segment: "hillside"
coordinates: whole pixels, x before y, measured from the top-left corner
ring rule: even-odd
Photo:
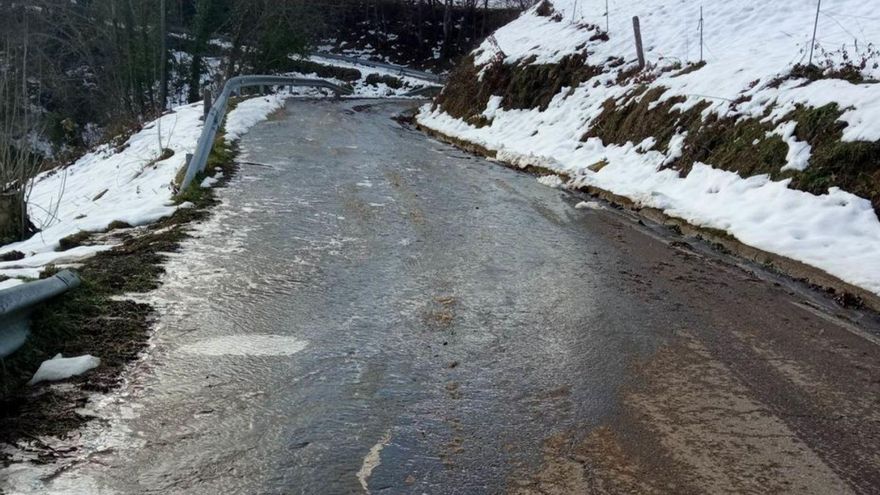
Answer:
[[[803,262],[880,295],[880,87],[880,55],[872,42],[880,40],[880,24],[870,3],[844,0],[819,12],[812,65],[809,60],[816,4],[788,0],[764,4],[710,0],[701,3],[634,0],[613,4],[607,23],[601,3],[561,0],[539,4],[493,34],[458,67],[441,95],[416,117],[421,126],[464,145],[473,145],[504,162],[560,175],[567,188],[598,188],[629,199],[638,207],[649,207],[756,248]],[[647,68],[638,69],[631,17],[640,17]],[[701,8],[704,41],[700,44]]]

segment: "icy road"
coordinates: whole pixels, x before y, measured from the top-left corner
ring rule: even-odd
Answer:
[[[876,316],[838,307],[825,297],[657,227],[641,225],[636,217],[590,201],[434,141],[390,118],[411,103],[364,101],[291,101],[283,114],[254,128],[242,141],[241,171],[221,195],[223,203],[170,263],[166,285],[155,295],[162,314],[149,355],[135,367],[126,386],[93,409],[103,418],[71,441],[81,447],[79,460],[54,474],[51,467],[16,467],[9,480],[15,491],[41,493],[345,494],[350,493],[478,494],[483,493],[877,493],[880,489],[880,354]]]

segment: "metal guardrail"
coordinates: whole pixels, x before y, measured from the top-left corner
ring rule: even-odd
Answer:
[[[80,277],[70,270],[64,270],[49,278],[20,285],[0,291],[0,358],[4,358],[14,352],[23,345],[27,338],[29,332],[27,319],[34,306],[65,292],[80,285]]]
[[[417,70],[402,66],[358,58],[335,54],[327,52],[312,52],[312,56],[315,57],[345,62],[357,65],[361,65],[396,72],[397,74],[422,80],[437,84],[443,84],[446,78],[444,76],[423,71]]]
[[[231,78],[226,82],[222,91],[215,101],[205,117],[204,127],[195,150],[187,165],[186,173],[180,187],[180,191],[185,191],[190,185],[197,175],[204,170],[216,136],[226,114],[229,98],[243,87],[266,86],[292,86],[322,88],[330,89],[338,94],[351,94],[351,90],[321,79],[309,79],[279,76],[254,75],[252,76],[242,76]]]

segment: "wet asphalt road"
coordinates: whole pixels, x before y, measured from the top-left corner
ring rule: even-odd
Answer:
[[[85,433],[82,462],[30,488],[69,493],[535,493],[874,492],[878,491],[878,347],[855,332],[875,332],[875,316],[834,309],[827,300],[682,242],[619,212],[573,208],[582,198],[538,184],[534,177],[497,166],[426,138],[389,118],[410,105],[402,102],[292,101],[282,115],[253,129],[242,141],[241,172],[220,195],[224,203],[170,264],[168,280],[154,297],[163,314],[148,357],[136,367],[121,394],[107,399],[97,411],[108,419]]]

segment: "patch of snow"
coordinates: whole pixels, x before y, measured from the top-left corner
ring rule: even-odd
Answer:
[[[357,477],[364,491],[368,494],[370,493],[368,486],[369,478],[371,477],[373,470],[381,464],[381,453],[384,448],[390,442],[391,436],[389,431],[372,447],[364,459],[362,465],[357,474]]]
[[[667,165],[672,163],[683,155],[683,148],[688,132],[684,130],[684,132],[673,135],[670,139],[668,147],[669,150],[665,159],[662,165]]]
[[[438,84],[420,79],[402,75],[394,70],[368,66],[322,57],[318,54],[314,54],[308,59],[321,64],[343,68],[358,69],[361,73],[361,79],[352,83],[354,91],[353,97],[402,97],[407,93],[415,89],[431,86],[438,86]],[[366,78],[371,74],[377,74],[381,76],[391,76],[401,80],[404,85],[400,88],[392,88],[383,83],[379,83],[375,86],[366,83]],[[345,81],[332,81],[341,85],[347,85]],[[315,75],[299,74],[305,77],[318,77]]]
[[[200,186],[202,188],[210,188],[214,185],[220,181],[215,177],[205,177],[201,183]]]
[[[4,262],[0,262],[0,272],[6,270],[28,268],[39,268],[49,264],[63,264],[72,263],[85,260],[100,252],[106,251],[113,248],[113,245],[89,245],[85,246],[80,246],[64,251],[53,251],[40,253],[20,260]]]
[[[482,113],[483,116],[490,120],[494,118],[496,114],[500,107],[503,97],[499,96],[491,96],[488,103],[486,109]]]
[[[181,350],[186,353],[207,356],[288,356],[299,352],[306,348],[307,342],[293,337],[281,335],[232,335],[222,337],[212,338],[183,346]]]
[[[504,27],[495,32],[493,37],[487,38],[474,52],[476,65],[483,65],[502,55],[506,63],[516,63],[527,57],[535,57],[533,64],[549,64],[557,62],[567,55],[579,51],[579,47],[583,47],[596,32],[584,28],[579,24],[568,22],[568,18],[560,23],[549,17],[539,16],[535,14],[540,5],[536,5],[528,11]],[[552,2],[554,7],[570,5],[568,2]],[[541,43],[536,43],[534,33],[542,33]]]
[[[57,381],[80,375],[99,366],[101,361],[97,358],[90,355],[86,355],[70,358],[64,358],[60,353],[53,358],[43,362],[27,385],[33,385],[45,381]]]
[[[602,210],[606,209],[601,203],[594,201],[583,201],[576,204],[574,208],[578,209]]]
[[[545,175],[538,178],[537,177],[537,181],[542,184],[554,188],[558,188],[562,187],[564,183],[560,177],[556,175],[551,174],[549,175]]]
[[[794,120],[780,124],[770,135],[779,135],[788,146],[786,158],[786,164],[780,170],[790,170],[803,171],[808,167],[811,154],[811,146],[807,143],[802,141],[798,141],[794,134],[797,124]]]
[[[227,142],[233,142],[238,140],[252,127],[258,123],[264,121],[274,112],[284,107],[285,101],[292,95],[286,93],[282,94],[276,94],[248,99],[239,103],[234,110],[227,117],[225,126],[226,138]]]
[[[11,278],[0,282],[0,290],[8,289],[22,284],[24,283],[24,281],[16,278]]]

